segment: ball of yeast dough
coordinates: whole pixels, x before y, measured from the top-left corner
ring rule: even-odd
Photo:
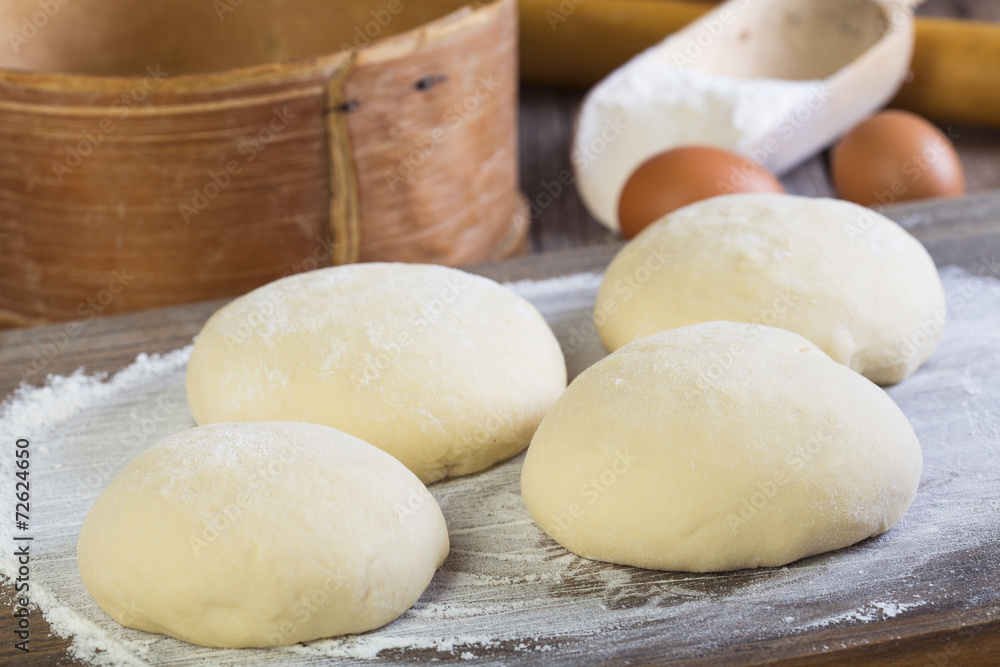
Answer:
[[[289,422],[217,424],[193,428],[165,439],[136,458],[115,477],[88,512],[78,539],[77,555],[82,581],[98,605],[121,624],[216,648],[284,645],[377,628],[397,618],[417,600],[450,550],[447,529],[439,507],[419,480],[393,457],[356,438],[327,427]]]
[[[440,266],[373,263],[324,269],[278,280],[230,303],[211,317],[197,338],[187,371],[188,404],[197,422],[292,420],[329,425],[361,438],[397,457],[425,483],[482,470],[525,449],[542,417],[566,387],[566,371],[561,349],[547,323],[531,304],[492,280]]]
[[[699,572],[782,565],[807,556],[845,547],[888,530],[901,518],[916,493],[922,465],[920,446],[905,416],[879,387],[834,361],[800,335],[770,327],[718,322],[688,326],[651,336],[619,349],[578,376],[544,419],[530,445],[522,470],[521,489],[527,509],[541,528],[564,547],[587,558],[648,568]]]
[[[875,211],[843,201],[768,194],[721,196],[685,207],[653,224],[620,251],[607,270],[596,301],[595,319],[600,337],[610,351],[645,336],[694,323],[720,320],[763,324],[791,330],[808,338],[834,359],[880,384],[893,384],[906,378],[930,356],[942,332],[946,314],[943,288],[933,262],[921,244],[898,225]]]

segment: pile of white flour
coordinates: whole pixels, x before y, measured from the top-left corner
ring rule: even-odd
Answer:
[[[619,651],[654,641],[666,657],[681,659],[724,653],[730,646],[797,635],[848,623],[890,631],[901,618],[965,604],[965,590],[979,590],[996,603],[997,538],[1000,528],[1000,282],[946,269],[942,275],[952,310],[942,343],[928,365],[889,392],[912,422],[924,449],[925,467],[918,496],[902,522],[887,534],[841,551],[807,559],[782,568],[715,574],[657,572],[587,561],[560,548],[534,525],[519,496],[519,474],[523,455],[482,473],[431,486],[448,520],[453,551],[419,602],[394,623],[368,634],[272,650],[208,649],[118,626],[95,605],[82,586],[75,563],[75,541],[86,510],[119,469],[160,438],[193,425],[184,397],[184,371],[190,347],[161,356],[140,355],[134,364],[109,379],[78,373],[50,379],[44,388],[22,388],[0,408],[0,440],[10,452],[16,437],[31,441],[32,594],[57,634],[72,639],[71,656],[95,664],[309,665],[337,657],[339,665],[398,659],[502,661],[512,653],[566,665],[609,658]],[[571,377],[604,355],[589,318],[600,276],[584,275],[512,286],[541,309],[565,347]],[[16,571],[11,520],[0,523],[0,570],[8,578]],[[2,479],[13,480],[12,454],[0,457]],[[3,483],[6,507],[13,507],[13,483]],[[957,569],[970,561],[983,567]]]

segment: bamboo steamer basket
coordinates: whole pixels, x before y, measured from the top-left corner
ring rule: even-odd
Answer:
[[[523,250],[528,221],[517,183],[517,20],[515,0],[499,0],[464,8],[460,0],[178,0],[168,3],[138,3],[133,0],[7,0],[0,9],[0,24],[9,40],[0,57],[0,322],[7,326],[29,325],[236,295],[289,273],[356,261],[432,262],[453,265],[498,259]]]

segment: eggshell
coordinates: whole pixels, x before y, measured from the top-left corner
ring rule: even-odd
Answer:
[[[684,146],[658,154],[640,165],[631,175],[623,188],[618,210],[622,234],[627,238],[632,238],[644,228],[670,212],[695,202],[724,194],[756,192],[785,193],[784,188],[778,179],[763,167],[752,160],[728,151],[708,146]]]
[[[831,169],[835,188],[841,198],[865,206],[886,205],[909,200],[962,195],[966,190],[962,164],[951,142],[935,125],[912,113],[889,109],[874,116],[853,128],[832,150]]]

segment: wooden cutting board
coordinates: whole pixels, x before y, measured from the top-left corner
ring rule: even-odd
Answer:
[[[681,647],[692,662],[715,660],[733,664],[799,664],[832,665],[860,659],[870,664],[917,665],[1000,664],[1000,585],[997,578],[1000,535],[983,536],[985,547],[956,551],[953,561],[923,563],[911,581],[912,594],[936,600],[915,612],[897,615],[873,607],[874,623],[818,623],[806,632],[770,632],[761,638],[748,633],[719,636],[702,645],[682,645],[663,639],[674,629],[652,622],[618,645],[612,632],[569,649],[531,655],[532,660],[563,664],[628,660],[644,664],[669,661]],[[204,322],[224,302],[212,302],[94,319],[63,341],[64,325],[0,332],[0,396],[7,396],[27,373],[30,384],[42,384],[45,374],[68,374],[82,366],[89,372],[116,371],[131,363],[140,352],[164,352],[187,346]],[[956,265],[979,275],[1000,277],[1000,193],[898,206],[887,211],[926,245],[940,266]],[[501,281],[548,278],[603,269],[619,246],[611,245],[560,253],[536,255],[470,269]],[[0,663],[29,665],[74,664],[65,654],[67,641],[47,636],[49,627],[36,615],[33,619],[30,655],[13,650],[13,619],[6,613],[0,615]],[[678,586],[695,586],[717,591],[721,595],[776,571],[765,570],[697,576],[683,581],[671,574],[631,570],[629,585],[641,592],[669,581]],[[492,658],[520,662],[528,656],[503,643],[493,650]],[[811,598],[807,581],[794,594],[809,602],[814,613],[827,602]],[[55,339],[60,349],[51,359],[40,356],[40,351]],[[947,585],[950,595],[934,598],[934,592]],[[12,603],[8,586],[1,596],[5,605]],[[830,606],[830,616],[836,616],[843,608]],[[996,349],[1000,349],[1000,332],[996,332]],[[711,614],[701,623],[714,623]],[[570,602],[565,613],[574,613]]]

